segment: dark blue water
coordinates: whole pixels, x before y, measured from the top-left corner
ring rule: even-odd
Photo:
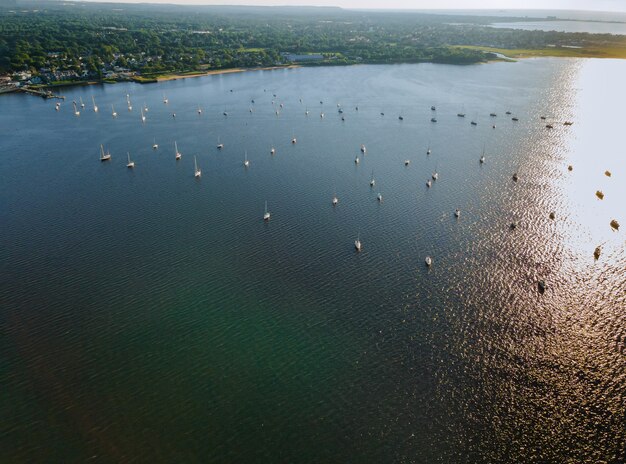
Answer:
[[[465,67],[438,65],[367,66],[296,69],[213,76],[145,85],[122,84],[63,89],[66,99],[57,113],[53,102],[17,94],[0,97],[0,325],[0,447],[7,462],[449,462],[622,462],[626,451],[625,413],[626,259],[624,232],[610,228],[612,218],[626,224],[624,166],[620,151],[624,63],[617,61],[539,59]],[[112,152],[111,162],[98,161],[100,143]],[[80,96],[87,106],[75,117],[71,102]],[[193,177],[193,156],[203,171],[200,180]],[[265,200],[272,216],[268,224],[262,221]],[[425,184],[435,170],[440,176],[429,189]],[[357,235],[364,245],[361,254],[353,249]],[[184,156],[174,160],[174,140]],[[137,167],[126,169],[128,151]],[[428,254],[435,262],[429,270],[423,262]],[[145,125],[138,111],[148,105]],[[599,260],[592,257],[596,246],[603,248]],[[128,93],[134,110],[125,109]],[[90,109],[93,95],[100,111]],[[373,171],[377,186],[368,186]]]

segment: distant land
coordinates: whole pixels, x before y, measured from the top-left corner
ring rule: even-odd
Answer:
[[[626,35],[563,32],[490,27],[496,17],[498,22],[547,21],[558,20],[617,22],[626,19],[626,14],[593,12],[517,10],[409,11],[374,10],[351,10],[332,7],[267,7],[142,4],[14,0],[0,4],[0,92],[22,88],[32,89],[93,82],[114,82],[128,80],[145,83],[167,78],[246,69],[270,67],[432,62],[465,65],[505,59],[537,56],[626,58]]]

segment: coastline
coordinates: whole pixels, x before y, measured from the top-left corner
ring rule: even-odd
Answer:
[[[299,68],[303,66],[299,65],[288,65],[286,66],[279,66],[252,68],[235,68],[215,70],[208,71],[192,72],[188,74],[166,74],[155,77],[153,81],[152,79],[148,82],[161,82],[180,79],[200,77],[214,75],[237,73],[256,71],[264,71]]]

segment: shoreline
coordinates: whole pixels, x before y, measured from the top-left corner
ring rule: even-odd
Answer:
[[[171,74],[163,75],[153,78],[145,78],[151,80],[145,83],[154,82],[163,82],[173,80],[189,78],[201,77],[205,76],[226,74],[247,72],[256,71],[265,71],[300,68],[303,67],[300,65],[289,65],[285,66],[277,66],[253,68],[234,68],[215,70],[186,74]]]

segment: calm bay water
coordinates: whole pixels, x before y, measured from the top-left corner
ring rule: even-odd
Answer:
[[[626,452],[626,246],[624,231],[610,229],[612,218],[626,225],[626,174],[622,146],[625,61],[534,59],[465,67],[428,64],[294,69],[195,78],[150,85],[115,85],[64,89],[67,99],[56,113],[53,102],[15,94],[0,98],[0,264],[0,382],[0,449],[8,462],[500,462],[623,462]],[[112,152],[111,162],[98,161],[100,143]],[[71,100],[87,103],[79,117],[72,115]],[[204,172],[201,179],[193,178],[193,155]],[[262,221],[265,200],[273,216],[268,224]],[[434,170],[440,177],[429,190],[425,183]],[[127,150],[137,165],[133,171],[125,167]],[[354,162],[362,143],[368,147],[358,166]],[[144,102],[150,109],[142,126],[139,111]],[[363,253],[353,251],[357,234],[363,242]],[[545,294],[537,292],[539,279],[548,284]],[[184,157],[174,161],[174,140]],[[593,260],[595,246],[603,247],[600,260]],[[428,254],[435,260],[430,270],[423,263]],[[101,111],[91,111],[92,94]],[[128,92],[134,110],[125,109]],[[555,126],[549,131],[539,115]],[[226,148],[216,151],[218,136]],[[486,164],[478,164],[484,146]],[[111,103],[120,116],[111,118]]]
[[[548,21],[534,21],[512,22],[498,22],[491,24],[491,27],[500,28],[531,30],[553,31],[579,33],[605,34],[626,35],[626,23],[622,22],[583,21],[581,20],[569,21],[563,20],[552,20]]]

